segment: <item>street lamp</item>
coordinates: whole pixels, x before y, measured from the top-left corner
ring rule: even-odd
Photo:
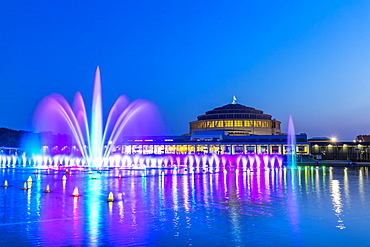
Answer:
[[[339,159],[338,156],[339,156],[338,147],[337,138],[335,137],[331,137],[331,142],[334,143],[333,152],[334,160]]]

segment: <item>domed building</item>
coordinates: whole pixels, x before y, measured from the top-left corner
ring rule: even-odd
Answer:
[[[255,108],[249,107],[239,104],[237,104],[235,98],[231,104],[225,105],[206,112],[205,114],[197,117],[198,120],[190,122],[190,135],[193,135],[195,131],[225,131],[230,136],[255,135],[278,135],[281,133],[280,128],[281,122],[273,119],[271,115],[265,114],[260,110],[256,110]]]
[[[135,137],[127,137],[122,141],[122,145],[117,148],[117,152],[124,154],[142,154],[146,155],[177,154],[278,154],[286,155],[287,151],[287,135],[281,132],[280,126],[281,122],[272,118],[272,116],[254,108],[235,103],[237,102],[235,96],[233,102],[206,112],[205,114],[197,117],[197,121],[190,122],[190,133],[179,136],[157,136]],[[296,136],[296,145],[297,153],[304,155],[309,154],[309,145],[306,134],[303,133]]]

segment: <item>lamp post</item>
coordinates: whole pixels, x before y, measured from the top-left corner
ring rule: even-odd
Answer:
[[[338,156],[339,155],[338,148],[338,144],[337,139],[336,137],[332,137],[331,140],[331,141],[334,145],[333,150],[333,156],[334,160],[338,160],[339,159]]]

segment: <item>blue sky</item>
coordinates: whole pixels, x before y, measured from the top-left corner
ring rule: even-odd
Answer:
[[[370,134],[370,96],[370,1],[364,1],[158,1],[10,1],[0,0],[0,126],[16,129],[30,129],[32,115],[39,101],[53,91],[62,94],[71,102],[76,91],[82,92],[89,110],[91,103],[93,78],[96,66],[100,66],[103,80],[103,98],[105,115],[119,94],[125,94],[132,100],[143,98],[154,102],[162,113],[168,134],[183,134],[188,132],[188,123],[206,111],[231,102],[232,95],[236,95],[239,103],[262,110],[283,122],[282,131],[286,131],[289,114],[293,116],[296,132],[306,132],[309,137],[337,135],[340,140],[353,140],[357,134]]]

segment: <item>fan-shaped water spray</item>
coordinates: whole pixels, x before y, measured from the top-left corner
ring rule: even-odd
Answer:
[[[138,132],[140,126],[140,134],[144,135],[148,135],[151,129],[158,127],[158,117],[154,114],[156,111],[154,105],[144,100],[137,100],[129,104],[128,98],[122,95],[116,100],[107,117],[105,128],[103,128],[102,93],[100,70],[98,66],[95,74],[92,104],[91,124],[89,127],[85,104],[81,93],[77,92],[74,99],[72,108],[65,98],[58,94],[53,94],[43,99],[40,103],[36,111],[34,121],[36,131],[52,131],[55,133],[69,134],[73,140],[74,156],[78,152],[88,164],[95,167],[100,167],[107,158],[112,152],[122,136],[128,134],[133,135]],[[143,129],[146,122],[147,124]]]

